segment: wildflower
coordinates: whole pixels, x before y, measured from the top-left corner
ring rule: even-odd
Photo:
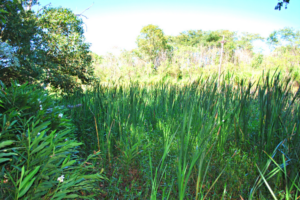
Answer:
[[[41,106],[40,110],[43,110]]]
[[[225,120],[222,120],[222,122],[225,122]]]
[[[64,117],[63,116],[63,114],[61,113],[57,116],[60,118]]]
[[[16,86],[20,87],[21,85],[20,84],[16,84]]]
[[[37,135],[38,135],[39,137],[40,133],[39,131]]]
[[[39,106],[42,108],[42,105]]]
[[[19,111],[18,115],[21,116],[21,113]]]
[[[44,94],[44,96],[47,96],[47,94]]]
[[[67,139],[66,137],[65,141],[69,140]]]
[[[64,176],[64,175],[61,176],[57,178],[59,179],[56,179],[60,182],[63,182]]]

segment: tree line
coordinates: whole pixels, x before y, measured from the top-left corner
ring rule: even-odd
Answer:
[[[151,24],[142,28],[141,32],[136,41],[138,48],[132,51],[133,54],[146,62],[151,62],[156,69],[156,60],[161,53],[166,52],[171,59],[173,51],[180,48],[193,47],[220,48],[223,41],[224,43],[224,50],[229,56],[230,60],[236,51],[241,50],[247,51],[251,54],[254,54],[254,50],[253,41],[260,41],[265,42],[273,50],[284,47],[290,49],[295,49],[299,50],[300,38],[300,31],[289,27],[273,31],[266,39],[258,34],[245,32],[239,33],[234,31],[224,30],[209,31],[199,30],[190,30],[182,32],[176,36],[170,36],[164,35],[163,31],[157,26]],[[222,40],[224,35],[225,41]]]

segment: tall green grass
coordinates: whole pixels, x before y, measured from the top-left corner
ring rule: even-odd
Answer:
[[[281,195],[286,198],[297,199],[299,188],[299,127],[300,123],[299,106],[299,92],[293,94],[291,78],[282,79],[279,73],[267,73],[261,77],[260,84],[249,82],[242,79],[235,85],[231,84],[231,79],[224,78],[222,83],[218,89],[215,76],[206,79],[202,78],[184,85],[168,84],[161,82],[143,86],[137,82],[123,83],[114,83],[109,86],[95,86],[84,94],[78,93],[63,99],[62,103],[68,105],[82,104],[82,106],[69,111],[72,120],[76,127],[75,136],[84,144],[81,153],[83,157],[94,151],[101,151],[103,156],[98,168],[104,168],[110,182],[103,182],[102,188],[106,192],[105,199],[253,199],[282,199]]]

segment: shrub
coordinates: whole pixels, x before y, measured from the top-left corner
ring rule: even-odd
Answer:
[[[0,196],[10,199],[19,199],[25,197],[25,199],[51,199],[74,198],[81,197],[86,192],[92,196],[92,192],[98,191],[96,183],[104,177],[100,173],[95,173],[93,164],[85,166],[90,159],[95,159],[99,154],[90,155],[86,160],[79,159],[77,155],[79,146],[83,144],[76,141],[73,133],[74,129],[73,124],[63,115],[65,110],[59,107],[50,108],[52,99],[41,90],[36,89],[36,86],[20,85],[16,83],[12,83],[12,87],[8,88],[0,81],[2,88],[0,92],[1,101],[0,120],[0,166],[1,170],[0,175]]]
[[[251,63],[251,67],[255,69],[259,68],[261,65],[264,59],[263,54],[259,53],[257,55],[256,53]]]

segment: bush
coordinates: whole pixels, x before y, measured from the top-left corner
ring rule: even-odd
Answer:
[[[0,81],[2,88],[0,92],[1,102],[0,113],[0,166],[1,170],[0,175],[0,196],[8,198],[5,199],[50,199],[77,198],[82,196],[86,192],[92,196],[92,192],[100,193],[96,182],[103,179],[101,173],[95,173],[93,164],[85,166],[90,159],[95,159],[99,154],[90,155],[86,160],[82,161],[77,155],[79,146],[83,144],[76,141],[73,133],[74,129],[73,124],[64,115],[64,110],[60,107],[49,108],[53,105],[52,100],[44,91],[36,89],[36,86],[20,85],[16,83],[12,83],[12,87],[8,88]]]
[[[263,54],[259,53],[257,55],[256,53],[251,63],[251,67],[255,69],[259,68],[261,65],[264,59]]]

